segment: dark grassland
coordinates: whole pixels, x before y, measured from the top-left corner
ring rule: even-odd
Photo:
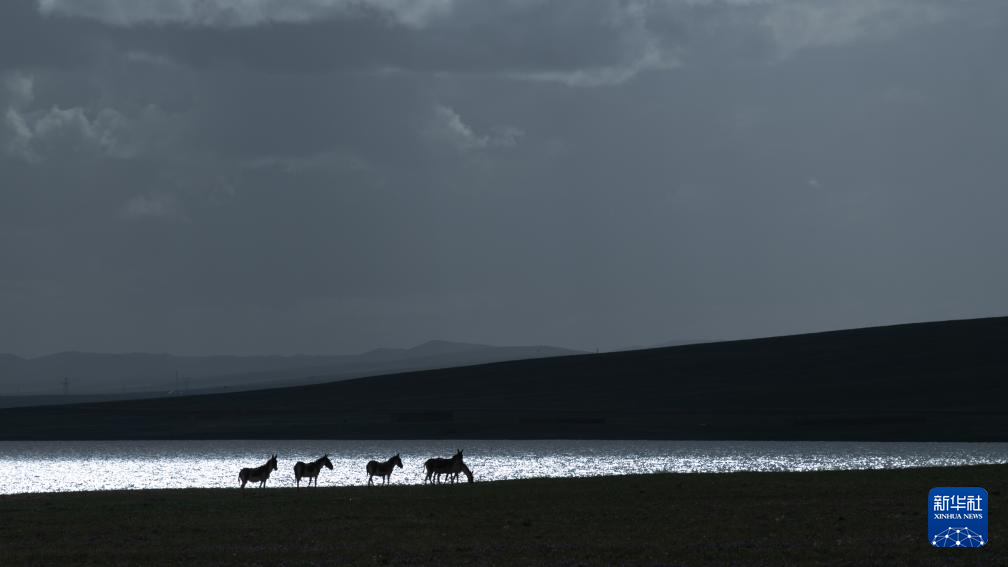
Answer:
[[[5,565],[118,564],[313,565],[714,565],[739,564],[1008,565],[1008,502],[1005,494],[1008,465],[987,466],[879,471],[794,473],[668,474],[580,479],[539,479],[441,486],[408,486],[246,490],[244,494],[237,489],[136,491],[0,496],[0,554]],[[977,549],[937,549],[928,545],[928,491],[935,486],[981,486],[990,493],[990,545]]]
[[[308,386],[214,395],[0,410],[0,439],[347,439],[568,438],[591,439],[721,439],[933,441],[1008,441],[1008,317],[884,327],[634,351],[528,360],[382,376]]]

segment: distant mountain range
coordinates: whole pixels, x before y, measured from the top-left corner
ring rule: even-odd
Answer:
[[[112,354],[66,352],[29,359],[0,353],[0,407],[167,396],[172,395],[214,393],[307,384],[381,374],[461,366],[503,361],[582,354],[578,351],[550,346],[498,347],[478,344],[433,340],[411,348],[382,348],[355,355],[313,356],[183,356],[144,353]]]

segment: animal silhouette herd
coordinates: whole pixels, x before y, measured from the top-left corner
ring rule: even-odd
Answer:
[[[461,474],[465,474],[470,483],[474,482],[473,473],[463,461],[463,451],[459,450],[450,458],[433,457],[424,462],[425,475],[424,483],[441,483],[444,474],[445,482],[455,483]],[[309,486],[314,482],[316,487],[322,467],[333,470],[333,465],[327,454],[309,463],[298,461],[294,466],[294,477],[298,489],[302,479],[306,479]],[[242,468],[239,473],[240,488],[244,489],[245,485],[250,482],[258,482],[260,487],[264,487],[272,471],[278,470],[277,455],[273,454],[264,464],[253,468]],[[395,468],[403,468],[403,463],[398,453],[384,461],[371,460],[366,464],[365,469],[368,476],[368,485],[374,485],[373,479],[376,475],[382,479],[382,484],[388,483]]]

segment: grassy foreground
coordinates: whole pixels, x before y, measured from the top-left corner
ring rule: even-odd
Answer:
[[[0,551],[5,565],[53,564],[378,565],[704,565],[749,564],[1008,565],[1008,505],[1005,494],[1008,465],[885,471],[792,473],[668,474],[580,479],[542,479],[454,485],[245,490],[244,495],[238,489],[133,491],[0,496]],[[982,486],[990,493],[990,545],[979,549],[936,549],[927,544],[927,491],[936,486]]]

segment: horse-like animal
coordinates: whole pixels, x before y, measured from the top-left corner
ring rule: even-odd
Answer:
[[[369,475],[368,484],[373,486],[373,476],[379,476],[383,478],[383,484],[389,483],[391,474],[396,466],[402,469],[403,465],[399,453],[395,455],[383,462],[372,460],[367,463],[366,468],[367,474]]]
[[[460,472],[466,475],[469,483],[474,483],[474,476],[472,472],[466,464],[463,461],[460,465]],[[456,481],[458,477],[458,473],[455,473],[454,478]]]
[[[453,483],[457,481],[460,473],[465,474],[469,483],[474,483],[474,476],[472,472],[466,464],[463,461],[459,466],[461,471],[453,473],[446,473],[446,478],[450,478]],[[440,474],[435,473],[439,481],[440,479]]]
[[[451,478],[453,483],[458,474],[462,470],[463,462],[463,452],[460,448],[450,459],[440,458],[432,458],[427,460],[424,464],[426,471],[425,483],[428,482],[434,483],[436,481],[440,484],[440,476],[444,474]]]
[[[275,453],[265,464],[254,468],[242,468],[239,473],[238,477],[241,483],[242,490],[248,482],[260,482],[260,488],[264,487],[270,475],[271,471],[277,470],[277,457]]]
[[[333,466],[326,453],[325,455],[310,463],[306,463],[299,461],[294,465],[294,473],[298,489],[301,478],[307,478],[309,487],[312,485],[312,478],[317,486],[317,479],[321,469],[324,466],[332,471]]]

